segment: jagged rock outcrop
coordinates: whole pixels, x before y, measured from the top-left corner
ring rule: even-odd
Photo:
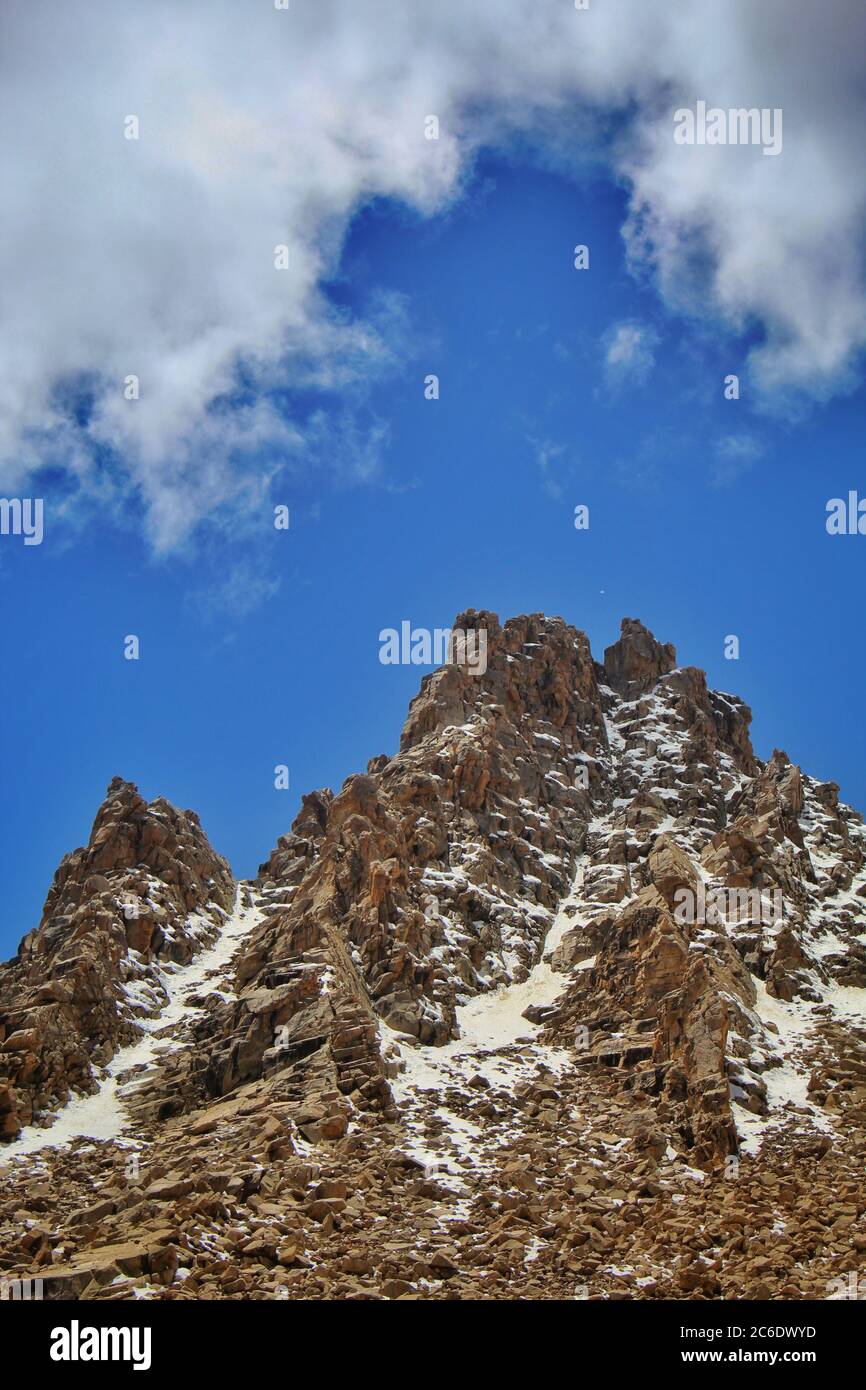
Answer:
[[[632,700],[653,689],[660,677],[676,667],[676,650],[672,644],[660,644],[638,619],[624,618],[621,624],[621,635],[617,642],[605,649],[602,673],[605,683],[624,699]]]
[[[148,804],[131,784],[114,777],[96,817],[87,846],[64,857],[53,879],[39,926],[23,938],[16,958],[0,968],[0,1131],[7,1139],[64,1104],[72,1092],[85,1093],[96,1089],[96,1071],[107,1064],[118,1046],[136,1037],[136,1018],[158,1010],[165,997],[155,965],[166,962],[185,964],[233,905],[234,883],[228,864],[212,850],[194,812],[179,812],[161,797]]]
[[[366,773],[350,777],[336,797],[326,790],[305,798],[301,813],[260,872],[260,885],[270,892],[276,906],[255,935],[237,971],[243,990],[222,1027],[226,1040],[218,1044],[207,1079],[217,1093],[268,1069],[275,1035],[290,1016],[301,1047],[351,1000],[405,1035],[436,1045],[457,1034],[457,1004],[477,993],[526,976],[539,955],[558,903],[569,885],[595,798],[605,794],[600,759],[607,755],[607,739],[595,671],[586,638],[560,620],[535,615],[500,624],[494,614],[470,611],[455,620],[455,628],[486,631],[487,669],[482,675],[456,663],[426,676],[413,703],[395,757],[373,759]],[[304,991],[288,979],[307,980],[313,970],[329,974],[326,1000],[311,991],[310,1025],[294,1021]],[[358,1085],[381,1101],[383,1091],[372,1057],[359,1058]]]

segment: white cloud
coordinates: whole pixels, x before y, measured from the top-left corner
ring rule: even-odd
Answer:
[[[606,336],[605,367],[608,384],[612,386],[621,386],[630,382],[639,383],[645,381],[655,361],[655,351],[658,341],[658,335],[652,327],[632,321],[616,324]]]
[[[789,0],[694,0],[686,7],[639,0],[594,0],[590,10],[512,0],[437,0],[437,4],[295,0],[289,11],[231,0],[188,6],[165,0],[130,7],[106,0],[62,7],[50,0],[5,0],[0,58],[0,322],[0,487],[21,487],[39,464],[60,464],[84,490],[101,494],[106,455],[144,502],[149,533],[157,549],[177,547],[202,515],[241,507],[260,484],[258,455],[305,457],[305,431],[269,404],[268,389],[316,380],[341,387],[388,362],[391,317],[365,325],[335,313],[317,287],[336,266],[346,225],[358,206],[377,196],[398,198],[428,216],[455,199],[478,146],[520,131],[552,158],[582,163],[587,149],[568,150],[570,131],[592,141],[630,191],[626,236],[633,262],[651,270],[668,304],[759,332],[750,364],[760,390],[825,395],[848,384],[866,329],[862,250],[866,171],[861,151],[865,99],[861,69],[866,13],[859,0],[833,0],[792,13]],[[699,99],[713,105],[782,107],[785,150],[772,160],[753,147],[684,147],[673,143],[673,110]],[[258,403],[214,414],[213,402],[234,389],[238,359]],[[93,394],[93,414],[82,424],[69,414],[69,383],[86,381]],[[141,377],[141,400],[124,401],[121,382],[131,372]],[[290,270],[274,270],[273,247],[290,246]],[[141,140],[122,138],[127,114],[141,118]],[[424,139],[424,118],[439,116],[440,140]],[[362,474],[376,464],[361,444],[355,450]]]
[[[527,434],[527,441],[533,453],[535,462],[541,473],[545,491],[557,501],[563,494],[563,487],[557,475],[565,452],[565,446],[555,441],[537,438]]]
[[[220,618],[226,615],[238,619],[244,618],[279,591],[282,579],[276,575],[264,573],[260,564],[254,564],[247,560],[239,560],[214,583],[194,591],[188,595],[188,600],[211,618]]]
[[[745,473],[751,470],[764,454],[764,447],[760,440],[747,432],[723,437],[716,443],[716,462],[712,480],[716,486],[722,486],[732,483]]]

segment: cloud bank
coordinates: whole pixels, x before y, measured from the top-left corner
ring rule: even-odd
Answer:
[[[50,0],[5,0],[0,21],[0,324],[0,487],[21,490],[39,468],[56,467],[84,493],[131,492],[142,501],[148,534],[157,551],[179,547],[201,517],[251,504],[280,460],[307,456],[306,428],[274,405],[276,391],[312,385],[346,391],[393,360],[399,307],[387,304],[366,323],[338,314],[319,287],[338,263],[343,237],[355,210],[376,196],[397,199],[429,217],[457,200],[478,149],[517,134],[531,142],[568,144],[570,130],[593,130],[596,149],[630,193],[624,234],[633,266],[651,274],[667,306],[755,335],[749,368],[759,390],[822,397],[851,385],[866,331],[863,246],[866,12],[860,0],[831,0],[794,10],[786,0],[694,0],[686,7],[635,0],[592,0],[587,11],[561,0],[436,0],[292,0],[288,12],[265,0],[210,0],[207,5],[158,0],[136,7],[103,0],[62,7]],[[754,147],[684,147],[673,140],[673,110],[702,99],[713,106],[782,108],[785,149],[770,160]],[[370,472],[375,441],[358,440],[359,470]],[[140,400],[125,399],[124,380],[140,379]],[[139,118],[139,140],[123,136],[128,115]],[[288,247],[288,269],[275,269],[275,246]],[[425,119],[438,117],[439,139],[425,139]]]

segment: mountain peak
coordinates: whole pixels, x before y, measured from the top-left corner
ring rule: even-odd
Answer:
[[[661,644],[638,619],[624,617],[621,622],[621,634],[617,642],[605,649],[603,667],[605,682],[623,698],[632,699],[652,689],[659,677],[676,668],[676,649],[671,643]]]
[[[811,778],[778,750],[764,763],[751,750],[748,706],[707,686],[706,676],[631,617],[597,665],[585,634],[558,617],[466,609],[454,629],[485,633],[485,663],[448,662],[423,677],[394,756],[376,755],[336,791],[312,791],[252,883],[237,885],[194,816],[115,777],[86,846],[65,857],[53,879],[42,922],[0,972],[0,1127],[12,1158],[38,1151],[47,1182],[46,1216],[22,1247],[17,1221],[28,1183],[22,1164],[0,1171],[0,1241],[11,1273],[35,1260],[51,1296],[98,1296],[102,1286],[176,1295],[182,1258],[186,1293],[309,1297],[376,1295],[571,1297],[575,1278],[602,1296],[783,1298],[793,1276],[803,1297],[823,1297],[838,1268],[838,1247],[796,1241],[754,1261],[731,1214],[732,1162],[755,1230],[796,1229],[805,1202],[845,1216],[862,1174],[866,1040],[852,1003],[866,987],[866,829],[832,783]],[[503,1219],[537,1243],[532,1262],[500,1241]],[[691,1232],[713,1230],[714,1259],[695,1263]],[[179,1246],[149,1236],[166,1203]],[[126,1175],[131,1142],[142,1155],[141,1192]],[[579,1240],[587,1202],[594,1239]],[[124,1253],[137,1240],[134,1274]]]

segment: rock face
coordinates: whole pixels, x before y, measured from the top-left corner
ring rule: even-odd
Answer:
[[[283,889],[284,906],[263,928],[240,967],[243,979],[253,979],[272,960],[297,957],[336,933],[348,956],[342,967],[358,977],[375,1013],[393,1028],[424,1043],[441,1043],[456,1034],[456,1005],[478,991],[524,978],[537,960],[558,903],[569,886],[600,778],[599,759],[606,751],[605,719],[587,640],[558,619],[518,618],[501,627],[494,614],[470,612],[459,616],[454,625],[487,631],[488,671],[480,677],[455,664],[428,676],[410,709],[397,756],[372,760],[366,773],[349,779],[336,797],[325,791],[308,798],[292,830],[259,871],[262,887]],[[577,773],[586,769],[586,788]]]
[[[617,642],[605,650],[603,672],[605,683],[623,698],[632,699],[653,689],[659,678],[676,667],[676,651],[672,644],[661,645],[639,620],[624,618],[621,625],[621,636]]]
[[[137,1036],[136,1018],[157,1012],[165,997],[155,967],[167,961],[184,965],[232,907],[235,887],[229,866],[212,850],[194,812],[179,812],[162,799],[146,804],[133,785],[114,778],[97,816],[87,845],[66,856],[55,873],[39,926],[21,941],[17,958],[0,968],[0,1131],[8,1138],[65,1102],[71,1093],[96,1090],[96,1069],[107,1064],[117,1047]]]
[[[236,885],[193,817],[113,782],[88,844],[60,864],[41,925],[0,972],[0,1113],[10,1161],[0,1172],[0,1274],[42,1275],[50,1297],[283,1297],[595,1297],[827,1297],[864,1262],[866,1202],[860,1181],[866,1126],[866,829],[832,784],[809,778],[779,750],[763,763],[750,746],[748,706],[717,691],[633,618],[598,664],[584,635],[560,619],[469,610],[454,627],[487,632],[486,671],[450,664],[424,678],[393,756],[379,755],[337,791],[314,790],[251,884]],[[13,1215],[25,1203],[39,1218],[22,1243]],[[56,1111],[62,1146],[37,1126]],[[63,1109],[70,1092],[93,1097]]]

